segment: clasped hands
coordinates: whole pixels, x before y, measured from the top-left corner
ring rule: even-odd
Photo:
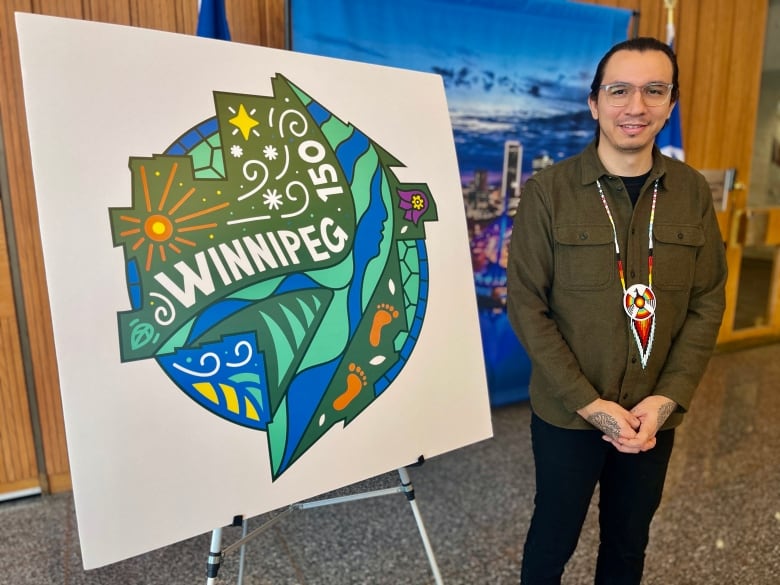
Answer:
[[[676,407],[676,403],[670,399],[659,395],[652,395],[644,399],[629,411],[624,408],[617,403],[599,398],[577,411],[579,415],[586,419],[592,425],[604,433],[603,439],[613,445],[618,451],[626,453],[637,453],[651,450],[656,444],[656,433]]]

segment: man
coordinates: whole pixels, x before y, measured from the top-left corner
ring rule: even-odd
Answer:
[[[565,565],[575,549],[594,489],[599,483],[600,537],[595,583],[601,585],[640,584],[651,520],[660,502],[676,426],[680,425],[713,350],[724,308],[725,254],[707,182],[691,167],[662,155],[653,142],[678,100],[678,68],[675,56],[666,44],[652,38],[637,38],[616,45],[604,56],[597,68],[587,103],[598,126],[596,139],[582,153],[535,174],[525,185],[514,222],[508,265],[508,315],[531,360],[532,443],[536,468],[535,510],[526,540],[521,575],[521,585],[559,584]]]

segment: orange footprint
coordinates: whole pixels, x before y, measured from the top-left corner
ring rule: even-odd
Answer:
[[[377,306],[377,311],[374,317],[369,335],[369,341],[372,347],[378,347],[381,340],[381,333],[383,328],[399,316],[399,312],[391,305],[385,304],[384,303]]]
[[[333,408],[338,411],[345,409],[367,384],[367,377],[362,368],[354,363],[350,363],[349,368],[350,372],[347,376],[346,381],[346,390],[334,400],[332,404]]]

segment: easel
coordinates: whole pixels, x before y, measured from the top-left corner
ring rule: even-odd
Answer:
[[[211,543],[207,566],[207,585],[215,585],[219,569],[225,555],[240,547],[239,569],[237,584],[242,585],[243,579],[243,567],[246,542],[265,531],[277,522],[295,510],[302,510],[398,493],[404,493],[412,509],[436,585],[443,585],[443,581],[424,525],[416,503],[414,490],[406,466],[397,470],[400,477],[400,485],[396,487],[370,491],[342,496],[292,504],[284,510],[248,534],[246,520],[239,516],[234,519],[233,526],[241,525],[243,529],[241,538],[227,547],[222,548],[222,528],[217,528],[212,531]],[[421,465],[424,461],[421,455],[415,466]]]

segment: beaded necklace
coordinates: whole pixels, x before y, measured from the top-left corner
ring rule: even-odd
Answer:
[[[623,293],[622,306],[629,318],[629,325],[634,336],[641,358],[642,367],[645,368],[651,352],[655,329],[655,318],[656,298],[652,288],[653,262],[653,232],[654,220],[658,191],[658,178],[654,184],[648,231],[648,284],[633,284],[627,287],[615,222],[598,178],[596,182],[599,194],[612,228],[618,271]]]

